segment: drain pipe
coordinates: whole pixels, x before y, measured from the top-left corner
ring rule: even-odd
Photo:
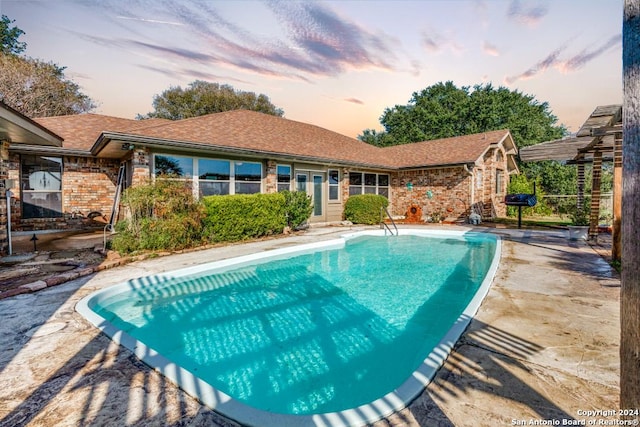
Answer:
[[[7,221],[7,227],[8,249],[8,255],[11,256],[12,254],[11,227],[11,206],[10,202],[11,200],[12,194],[11,190],[7,189],[5,192],[6,196]]]

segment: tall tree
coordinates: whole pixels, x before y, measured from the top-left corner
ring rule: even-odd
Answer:
[[[547,102],[539,103],[533,96],[510,90],[504,87],[495,88],[491,84],[458,87],[450,81],[438,83],[413,94],[407,105],[398,105],[386,109],[379,120],[386,130],[382,132],[366,130],[358,137],[363,141],[381,146],[401,144],[449,137],[509,128],[518,147],[525,146],[561,137],[566,133],[565,127],[557,124],[557,117],[552,114]]]
[[[0,36],[2,44],[0,48],[0,100],[13,108],[29,117],[40,117],[77,114],[90,111],[96,107],[94,101],[81,92],[78,85],[64,76],[65,67],[61,67],[54,63],[19,56],[26,48],[26,43],[17,40],[25,32],[16,26],[10,26],[15,22],[3,14],[0,23]]]
[[[30,58],[25,58],[10,54],[0,53],[0,100],[29,117],[41,117],[77,114],[90,111],[96,107],[94,101],[81,92],[78,85],[65,77],[64,72],[65,68],[52,63]]]
[[[538,101],[532,96],[503,87],[495,88],[492,84],[459,87],[449,81],[444,83],[440,82],[413,94],[407,105],[398,105],[386,109],[379,120],[386,130],[379,132],[368,129],[357,137],[365,142],[379,146],[395,145],[503,129],[509,129],[517,146],[522,147],[562,137],[567,132],[565,126],[557,124],[557,117],[551,113],[548,103]],[[561,165],[556,162],[540,162],[540,164],[523,164],[519,166],[530,181],[540,177],[542,189],[548,194],[559,194],[575,187],[575,179],[571,180],[571,173],[558,174]]]
[[[16,26],[10,26],[16,21],[10,19],[5,14],[0,19],[0,35],[1,41],[0,52],[6,54],[19,54],[25,51],[27,43],[18,41],[18,38],[22,35],[26,33]]]
[[[257,95],[253,92],[238,91],[229,85],[196,80],[188,85],[184,90],[181,86],[171,87],[160,94],[154,96],[153,103],[154,111],[144,115],[138,115],[137,119],[156,118],[162,118],[176,120],[199,116],[219,112],[241,109],[246,109],[283,117],[284,111],[272,104],[267,96],[263,94]]]
[[[620,404],[622,409],[640,409],[640,225],[640,200],[637,196],[640,192],[640,49],[640,0],[625,0],[623,16],[623,87],[624,91],[623,114],[623,189],[622,212],[622,278],[621,295]]]

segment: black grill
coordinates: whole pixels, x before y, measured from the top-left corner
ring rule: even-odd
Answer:
[[[537,204],[536,189],[536,184],[534,181],[534,189],[533,194],[526,194],[522,193],[514,194],[507,194],[505,197],[505,204],[509,206],[518,206],[518,228],[521,228],[521,213],[522,207],[533,207]]]

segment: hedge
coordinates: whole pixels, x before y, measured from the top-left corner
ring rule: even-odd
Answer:
[[[209,196],[202,199],[206,212],[206,216],[203,222],[204,228],[204,235],[212,242],[235,241],[281,233],[286,225],[285,198],[281,193],[266,194]]]
[[[345,202],[344,214],[345,219],[357,224],[378,224],[380,221],[380,207],[388,207],[388,200],[385,196],[370,194],[364,194],[362,195],[358,195],[350,196],[346,203]]]

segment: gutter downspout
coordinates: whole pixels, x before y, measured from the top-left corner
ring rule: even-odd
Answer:
[[[464,164],[463,167],[464,171],[470,176],[470,190],[469,195],[470,193],[469,208],[470,210],[469,215],[474,212],[473,211],[473,206],[475,198],[474,189],[475,191],[474,180],[474,174],[472,170],[470,170],[467,164]]]

